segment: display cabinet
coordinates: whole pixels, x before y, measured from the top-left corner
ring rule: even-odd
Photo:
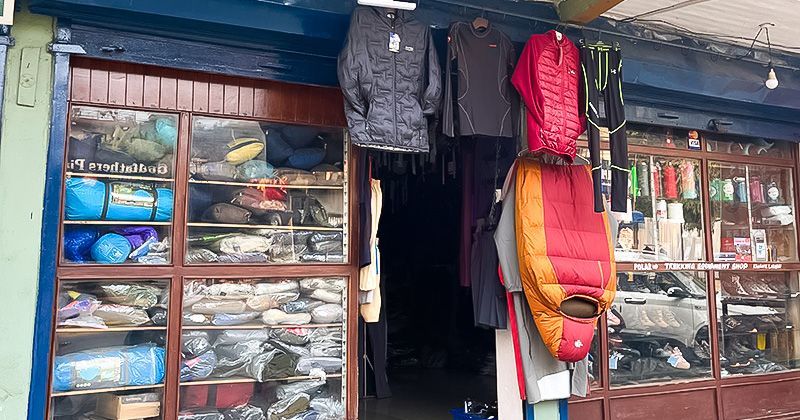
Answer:
[[[358,269],[350,264],[352,226],[350,152],[339,90],[224,77],[209,81],[207,74],[170,72],[145,66],[133,69],[118,64],[89,61],[73,68],[63,175],[62,206],[49,392],[48,418],[65,420],[140,419],[218,420],[300,418],[348,419],[357,408],[349,396],[355,331],[347,326],[356,310],[351,287]]]

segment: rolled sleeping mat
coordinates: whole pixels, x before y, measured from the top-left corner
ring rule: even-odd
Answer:
[[[173,190],[166,188],[156,188],[147,184],[131,182],[105,182],[89,178],[68,178],[66,182],[66,197],[65,204],[66,220],[106,220],[129,221],[171,221],[173,208]]]

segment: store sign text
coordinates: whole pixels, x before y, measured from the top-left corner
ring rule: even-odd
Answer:
[[[757,270],[779,270],[783,269],[783,264],[779,263],[755,263],[741,262],[719,263],[671,263],[634,263],[634,271],[658,271],[662,270],[671,271],[694,271],[698,270],[702,271],[711,270],[717,271],[746,270],[750,269]]]

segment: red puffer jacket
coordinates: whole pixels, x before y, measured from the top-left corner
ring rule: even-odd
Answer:
[[[580,56],[577,47],[568,39],[563,36],[559,42],[555,30],[542,34],[532,35],[525,46],[512,78],[512,82],[520,94],[527,108],[528,145],[530,151],[542,151],[562,157],[571,163],[576,154],[576,139],[586,128],[586,120],[580,103]]]

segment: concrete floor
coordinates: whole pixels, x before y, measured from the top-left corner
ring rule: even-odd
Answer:
[[[496,381],[494,376],[485,376],[444,369],[406,369],[392,372],[389,377],[393,398],[379,400],[372,398],[362,399],[360,403],[360,420],[451,420],[450,409],[461,407],[466,398],[481,402],[496,401]]]

